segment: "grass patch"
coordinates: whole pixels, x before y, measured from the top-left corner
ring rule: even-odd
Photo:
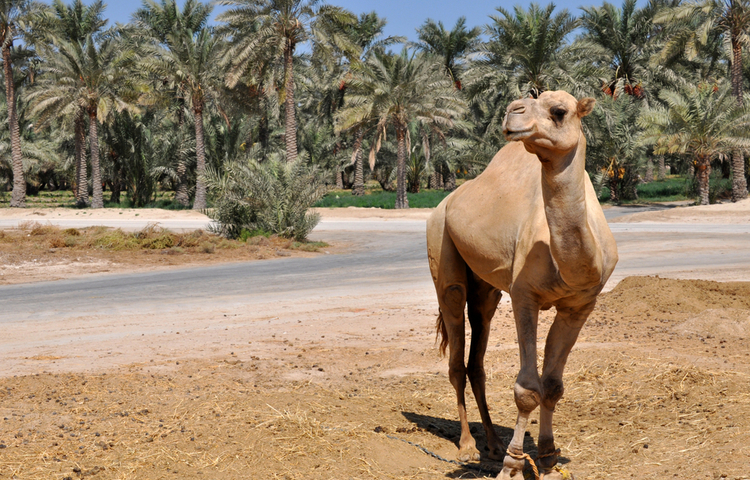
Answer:
[[[70,228],[64,229],[51,225],[44,225],[37,222],[23,222],[16,229],[0,230],[0,243],[20,249],[69,251],[130,252],[162,253],[171,255],[184,254],[212,254],[224,251],[229,256],[232,250],[250,250],[254,252],[260,249],[275,250],[296,250],[310,252],[316,252],[329,245],[324,242],[294,241],[276,236],[263,231],[247,231],[246,239],[229,239],[201,230],[185,233],[175,233],[152,224],[139,231],[131,232],[100,226],[80,229]]]
[[[353,207],[395,209],[396,192],[377,191],[367,192],[362,196],[352,196],[350,191],[340,190],[332,190],[322,199],[315,204],[315,207],[338,207],[338,208]],[[435,208],[450,192],[439,190],[425,190],[417,194],[407,193],[410,208]]]
[[[288,248],[292,250],[296,250],[310,252],[318,252],[322,248],[328,247],[329,244],[322,242],[293,242]]]
[[[242,242],[246,242],[253,237],[257,237],[261,236],[267,238],[268,238],[272,235],[271,232],[266,231],[261,229],[250,230],[246,229],[242,229],[240,234],[238,240]]]

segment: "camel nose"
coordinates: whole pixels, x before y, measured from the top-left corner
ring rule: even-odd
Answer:
[[[516,105],[511,105],[509,109],[509,113],[514,114],[524,114],[526,110],[526,106],[523,104],[518,104]]]

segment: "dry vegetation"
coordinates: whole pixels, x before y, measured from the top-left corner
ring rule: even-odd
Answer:
[[[47,479],[153,479],[157,478],[270,479],[386,479],[471,478],[496,475],[502,465],[489,461],[471,465],[449,463],[427,454],[425,450],[446,459],[454,459],[459,432],[454,397],[444,366],[436,366],[434,346],[419,332],[384,335],[366,329],[370,347],[340,345],[322,338],[312,342],[284,340],[253,337],[252,345],[210,360],[191,359],[189,353],[181,361],[148,360],[121,370],[88,374],[45,373],[0,379],[0,478]],[[578,479],[627,478],[650,479],[749,479],[750,458],[750,284],[629,277],[603,298],[584,330],[567,368],[565,395],[557,410],[555,430],[565,465]],[[515,416],[511,387],[518,367],[510,307],[503,303],[495,317],[487,364],[489,401],[500,436],[509,440]],[[534,455],[538,424],[531,422],[526,450]],[[542,315],[541,335],[549,328],[552,312]],[[479,422],[472,424],[483,450],[483,433]],[[406,364],[412,373],[397,373]],[[473,407],[469,417],[479,420]]]
[[[53,280],[83,273],[97,273],[118,271],[129,272],[139,268],[148,269],[161,266],[200,265],[214,263],[251,260],[303,255],[318,251],[328,245],[318,242],[298,242],[274,236],[253,236],[244,241],[231,240],[199,230],[188,233],[174,233],[153,224],[135,233],[107,227],[71,228],[65,229],[36,222],[23,222],[16,229],[0,230],[0,284],[4,284],[43,280]]]

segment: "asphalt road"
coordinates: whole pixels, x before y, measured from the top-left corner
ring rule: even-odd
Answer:
[[[34,320],[76,318],[92,315],[113,315],[185,311],[197,308],[223,307],[236,305],[250,308],[274,300],[305,300],[361,292],[432,288],[427,265],[423,220],[347,220],[333,219],[322,221],[311,237],[346,246],[344,253],[307,258],[290,258],[133,274],[108,274],[78,279],[0,287],[0,323]],[[611,225],[618,243],[621,258],[610,286],[626,276],[652,274],[689,278],[730,279],[750,279],[750,235],[750,227],[745,225],[631,224],[615,224]],[[608,216],[612,217],[621,212],[608,208]]]

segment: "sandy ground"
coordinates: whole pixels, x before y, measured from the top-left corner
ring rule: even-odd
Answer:
[[[746,224],[750,223],[750,198],[736,203],[724,203],[711,205],[674,208],[658,211],[637,213],[616,218],[610,222],[618,223],[655,222],[678,223],[718,223],[735,224],[739,223]]]
[[[486,458],[471,464],[453,464],[459,431],[453,390],[447,378],[447,366],[434,347],[435,298],[430,289],[380,290],[307,299],[273,298],[254,306],[212,306],[160,314],[110,315],[106,312],[63,322],[33,321],[3,334],[3,348],[11,353],[0,381],[0,478],[37,479],[199,479],[414,479],[495,477],[501,465]],[[563,455],[560,463],[579,479],[625,478],[648,479],[750,479],[750,284],[650,278],[628,278],[602,297],[579,339],[565,372],[566,392],[555,416],[555,434]],[[486,362],[490,408],[500,437],[509,440],[515,416],[511,387],[519,364],[510,304],[502,302],[495,315]],[[744,202],[721,213],[705,207],[641,214],[640,221],[668,221],[659,216],[669,213],[674,222],[713,222],[721,215],[735,223],[750,211],[750,203]],[[356,219],[404,213],[347,209],[320,213]],[[468,390],[469,415],[480,449],[484,452],[484,438],[472,396]],[[525,450],[534,457],[538,426],[533,420],[526,438]],[[554,312],[545,312],[540,316],[539,351]],[[49,335],[50,329],[59,332],[60,342],[35,342]],[[419,218],[426,211],[406,212]]]

